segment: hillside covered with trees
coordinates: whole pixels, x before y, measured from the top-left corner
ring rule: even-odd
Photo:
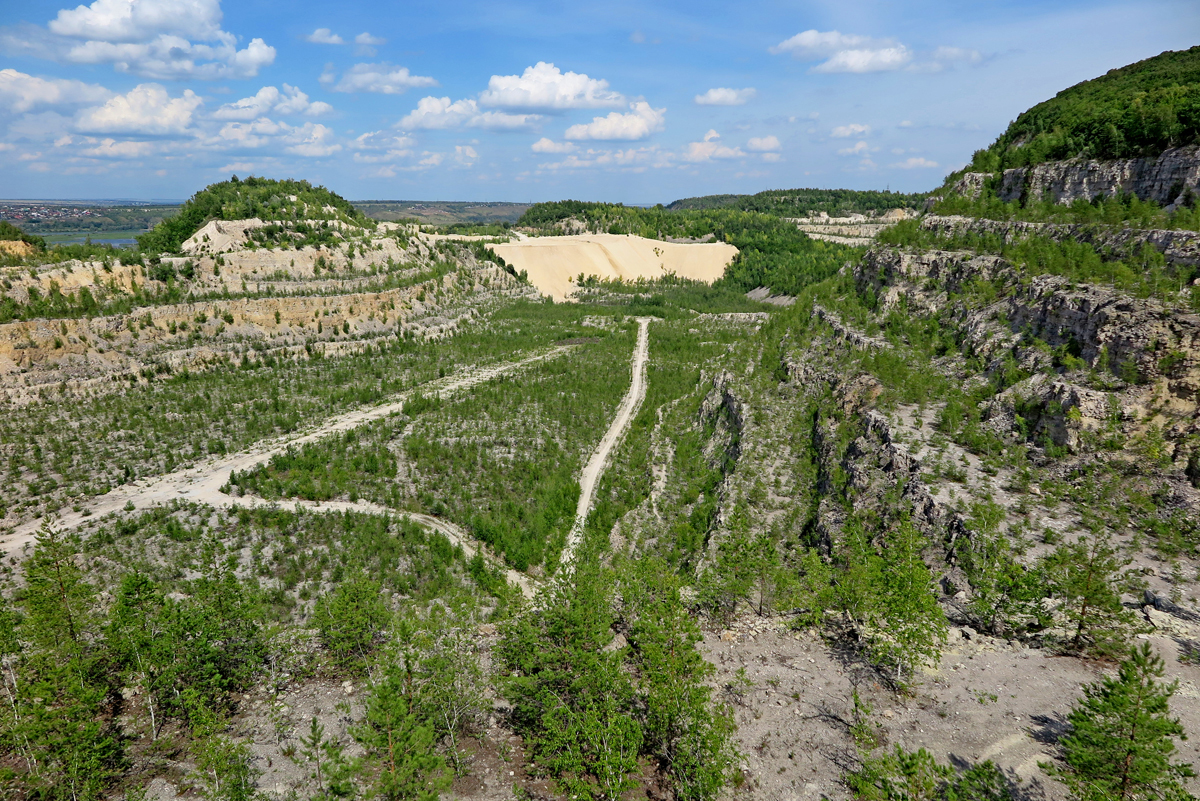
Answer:
[[[801,188],[782,190],[769,190],[751,195],[720,194],[676,200],[666,207],[672,210],[698,210],[718,208],[727,208],[785,217],[799,217],[823,211],[832,216],[842,216],[852,213],[883,212],[895,208],[919,208],[926,197],[926,193],[903,193],[890,191]]]
[[[180,208],[178,213],[165,219],[149,232],[137,238],[139,249],[147,253],[176,253],[185,240],[211,220],[242,220],[256,217],[265,221],[296,222],[317,220],[324,221],[339,221],[370,227],[375,224],[348,201],[322,186],[315,187],[307,181],[266,179],[252,176],[242,180],[235,175],[230,180],[210,185],[194,195]]]
[[[976,152],[967,171],[990,172],[1078,157],[1104,160],[1156,156],[1168,148],[1200,144],[1200,45],[1184,51],[1170,51],[1118,69],[1066,89],[1019,115],[990,147]]]

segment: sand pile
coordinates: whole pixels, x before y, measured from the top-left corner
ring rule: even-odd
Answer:
[[[669,273],[710,283],[723,275],[725,268],[739,251],[731,245],[723,243],[672,243],[626,235],[589,234],[585,235],[528,238],[518,241],[488,246],[518,271],[526,271],[530,281],[540,292],[562,301],[576,288],[573,281],[581,275],[607,279],[660,278]]]

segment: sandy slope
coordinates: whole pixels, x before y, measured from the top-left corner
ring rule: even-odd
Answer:
[[[260,499],[234,498],[221,492],[220,488],[228,482],[232,471],[244,471],[262,463],[290,447],[319,439],[401,411],[406,400],[416,393],[443,397],[543,360],[557,357],[571,350],[574,346],[561,346],[515,362],[502,363],[479,369],[469,369],[400,394],[392,402],[351,412],[331,418],[319,427],[301,436],[284,437],[265,443],[250,451],[205,461],[186,469],[117,487],[81,510],[63,515],[55,524],[66,530],[80,525],[90,516],[118,512],[131,502],[136,509],[166,503],[176,498],[222,507],[238,504],[253,505],[265,503]],[[13,553],[32,543],[43,521],[39,519],[20,526],[0,541],[0,553]],[[407,515],[413,519],[441,531],[456,545],[462,545],[470,557],[477,547],[470,538],[450,524],[425,515]],[[330,502],[319,506],[325,509],[340,510],[344,508],[400,514],[395,511],[360,503],[353,504]],[[528,582],[522,577],[518,581],[514,572],[509,577],[528,591]],[[303,502],[289,501],[282,504],[297,507],[317,507]]]
[[[731,245],[723,243],[671,243],[634,236],[605,234],[523,238],[518,241],[488,246],[518,271],[526,271],[530,281],[539,291],[558,300],[564,300],[575,288],[571,282],[581,274],[607,279],[659,278],[669,273],[710,283],[723,275],[725,268],[739,251]]]
[[[596,484],[607,466],[610,453],[620,440],[639,408],[645,396],[646,386],[646,366],[648,358],[648,325],[651,318],[637,318],[639,326],[637,342],[632,359],[632,374],[630,387],[618,408],[616,415],[608,430],[582,471],[580,482],[581,491],[577,506],[576,516],[562,556],[562,563],[568,570],[575,550],[581,540],[585,523],[594,502]]]

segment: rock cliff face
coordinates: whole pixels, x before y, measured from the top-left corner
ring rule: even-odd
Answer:
[[[1173,312],[1155,301],[1139,299],[1096,285],[1075,285],[1058,276],[1038,276],[1014,288],[1008,296],[982,309],[962,312],[961,325],[980,353],[998,353],[1015,346],[1022,333],[1038,337],[1053,347],[1065,347],[1094,368],[1114,370],[1141,384],[1163,384],[1173,398],[1193,412],[1200,404],[1200,315]],[[880,248],[867,254],[855,273],[860,282],[872,286],[884,307],[904,299],[913,307],[934,313],[951,304],[950,297],[976,278],[1015,278],[1013,266],[998,257],[939,251],[915,254]]]
[[[1160,428],[1174,460],[1182,466],[1197,449],[1195,443],[1200,431],[1200,315],[1172,311],[1155,301],[1134,298],[1098,285],[1076,285],[1058,276],[1037,276],[1023,283],[1012,281],[1005,296],[985,306],[972,306],[956,295],[976,277],[1005,280],[1016,276],[1013,267],[1001,258],[958,252],[909,253],[881,248],[868,253],[854,273],[861,286],[873,288],[883,310],[901,302],[922,314],[939,314],[956,327],[969,350],[982,359],[990,374],[1013,362],[1032,375],[993,400],[984,417],[1001,434],[1015,430],[1018,405],[1030,429],[1025,433],[1039,443],[1043,434],[1056,444],[1076,451],[1084,432],[1106,432],[1108,436]],[[1070,355],[1095,373],[1077,370],[1059,378],[1045,375],[1058,358],[1054,353]]]
[[[706,446],[705,455],[711,464],[718,465],[723,474],[728,475],[741,457],[741,440],[749,410],[744,400],[735,392],[735,377],[726,371],[721,371],[712,378],[712,388],[702,401],[699,417],[701,424],[712,429],[712,436]],[[724,503],[718,503],[718,521],[725,524],[726,509]],[[709,542],[709,552],[714,554],[718,544],[717,538]]]
[[[1131,193],[1144,200],[1166,205],[1181,201],[1187,191],[1200,196],[1200,146],[1169,149],[1155,159],[1145,158],[1110,161],[1076,159],[1041,164],[1030,167],[1005,170],[998,195],[1007,202],[1025,197],[1038,198],[1048,194],[1058,203],[1069,203],[1076,199],[1092,200],[1098,196],[1108,198],[1124,193]]]
[[[478,317],[480,306],[502,297],[529,295],[530,288],[488,262],[406,287],[373,292],[350,292],[345,294],[221,299],[138,308],[129,314],[57,320],[41,319],[0,324],[0,397],[15,405],[38,400],[41,389],[56,387],[78,393],[116,390],[120,385],[114,379],[185,368],[194,372],[229,360],[343,355],[360,351],[379,339],[406,335],[423,339],[444,336]]]
[[[1109,198],[1125,193],[1166,206],[1184,201],[1189,192],[1194,196],[1200,196],[1200,146],[1190,146],[1167,150],[1157,157],[1107,161],[1074,159],[1005,170],[1001,178],[997,196],[1007,203],[1025,198],[1038,199],[1048,194],[1056,203],[1068,204],[1077,199],[1091,201],[1098,197]],[[966,173],[947,192],[973,198],[979,195],[991,173]]]

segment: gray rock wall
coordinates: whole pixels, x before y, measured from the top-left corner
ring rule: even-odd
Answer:
[[[1023,196],[1033,199],[1049,194],[1057,203],[1069,203],[1077,199],[1092,200],[1098,196],[1109,198],[1124,193],[1133,193],[1141,199],[1167,205],[1177,202],[1188,189],[1200,197],[1200,147],[1190,146],[1167,150],[1158,157],[1107,161],[1076,159],[1041,164],[1030,167],[1005,170],[998,195],[1007,203]]]

